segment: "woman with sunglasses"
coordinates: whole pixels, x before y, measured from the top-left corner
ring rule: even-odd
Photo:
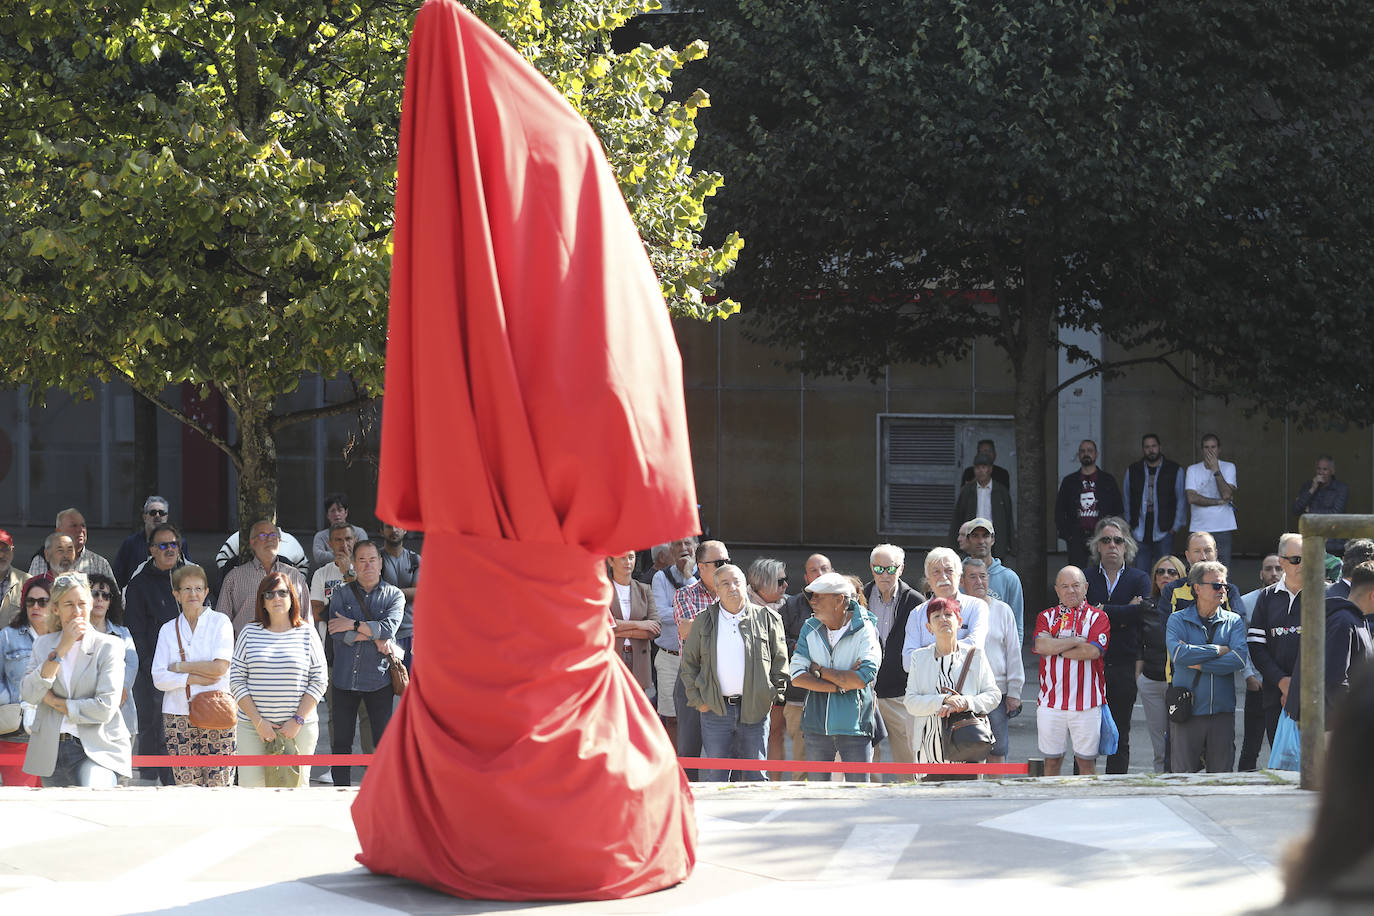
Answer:
[[[1140,659],[1136,663],[1136,684],[1151,740],[1153,755],[1152,772],[1167,772],[1166,739],[1168,721],[1165,699],[1166,688],[1164,615],[1160,613],[1158,606],[1164,589],[1183,576],[1186,566],[1182,560],[1173,556],[1165,556],[1156,561],[1151,571],[1151,591],[1143,609]]]
[[[242,630],[236,642],[230,670],[230,692],[238,703],[237,746],[239,755],[263,755],[279,737],[294,742],[296,754],[313,754],[318,736],[317,705],[323,697],[328,682],[323,646],[314,628],[304,621],[297,592],[288,578],[278,571],[264,576],[256,592],[254,621]],[[262,767],[239,767],[239,785],[247,787],[266,786],[266,770]],[[309,766],[295,767],[296,787],[309,787]]]
[[[36,709],[21,702],[21,684],[27,669],[35,639],[49,632],[51,581],[45,576],[34,576],[23,583],[20,597],[21,611],[8,626],[0,630],[0,784],[9,787],[40,787],[42,779],[23,773],[21,761],[30,737],[23,721],[26,717],[31,724]]]
[[[130,734],[136,743],[138,720],[132,690],[138,671],[138,655],[130,632],[123,624],[123,606],[120,592],[113,578],[101,574],[89,575],[92,603],[89,617],[90,625],[98,632],[117,637],[123,641],[125,648],[125,665],[124,682],[120,702],[120,710]]]
[[[44,787],[69,787],[114,788],[120,778],[131,777],[131,740],[118,706],[124,690],[125,643],[119,637],[103,634],[90,625],[91,595],[88,577],[82,573],[62,573],[52,582],[48,633],[35,639],[30,665],[21,687],[25,701],[36,705],[32,735],[24,764],[24,772],[41,777]]]

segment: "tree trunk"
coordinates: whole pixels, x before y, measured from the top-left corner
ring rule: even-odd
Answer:
[[[274,435],[268,423],[272,408],[270,404],[245,404],[237,416],[241,462],[239,470],[237,503],[239,514],[240,545],[248,545],[248,532],[256,521],[263,518],[277,520],[277,502],[278,480],[277,453]]]
[[[143,523],[142,512],[145,501],[150,495],[161,495],[169,500],[174,498],[160,491],[159,483],[157,418],[159,411],[157,405],[137,391],[133,391],[133,467],[134,471],[132,515],[134,527],[141,527]],[[184,515],[184,506],[173,503],[174,508]]]

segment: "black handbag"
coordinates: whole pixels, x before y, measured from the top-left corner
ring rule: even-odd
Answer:
[[[1178,724],[1187,723],[1192,718],[1194,696],[1192,688],[1172,684],[1166,688],[1165,697],[1168,720]],[[1178,670],[1175,656],[1173,672],[1176,679]]]
[[[942,723],[943,756],[946,763],[981,763],[986,761],[996,743],[989,720],[985,714],[967,711],[950,714]],[[960,694],[972,659],[977,649],[970,647],[954,690]]]

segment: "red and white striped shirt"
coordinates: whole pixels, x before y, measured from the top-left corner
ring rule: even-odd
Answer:
[[[1069,711],[1081,711],[1102,705],[1105,701],[1104,658],[1110,635],[1110,619],[1100,610],[1085,603],[1074,610],[1059,605],[1042,612],[1037,619],[1031,644],[1042,635],[1059,638],[1075,635],[1082,637],[1102,652],[1092,661],[1071,659],[1056,655],[1040,656],[1038,706]]]

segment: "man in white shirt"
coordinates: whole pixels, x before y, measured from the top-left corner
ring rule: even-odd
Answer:
[[[982,648],[985,642],[989,625],[989,609],[985,600],[960,592],[959,587],[961,561],[955,552],[949,548],[939,547],[931,550],[925,558],[925,579],[935,598],[957,599],[961,608],[961,622],[957,637],[964,645]],[[934,644],[935,638],[926,624],[927,619],[926,608],[928,601],[918,606],[908,617],[902,651],[902,665],[905,670],[910,671],[910,657],[917,649]]]
[[[1231,564],[1232,544],[1237,522],[1232,500],[1238,488],[1235,464],[1219,459],[1220,448],[1219,439],[1214,433],[1207,433],[1201,438],[1202,461],[1189,466],[1185,476],[1186,495],[1191,507],[1191,531],[1204,531],[1211,534],[1216,543],[1219,562],[1229,568]]]
[[[328,541],[334,560],[317,568],[312,578],[310,592],[310,607],[314,621],[323,620],[323,613],[335,589],[353,580],[352,553],[356,538],[352,525],[342,520],[331,525]]]
[[[1009,718],[1019,714],[1022,705],[1021,694],[1024,684],[1024,668],[1021,653],[1021,638],[1018,634],[1016,615],[1008,604],[989,595],[989,577],[985,560],[973,556],[964,560],[960,589],[966,594],[986,601],[989,608],[989,627],[983,647],[995,680],[1002,694],[1002,701],[988,715],[995,742],[987,763],[1005,763],[1009,747]]]

